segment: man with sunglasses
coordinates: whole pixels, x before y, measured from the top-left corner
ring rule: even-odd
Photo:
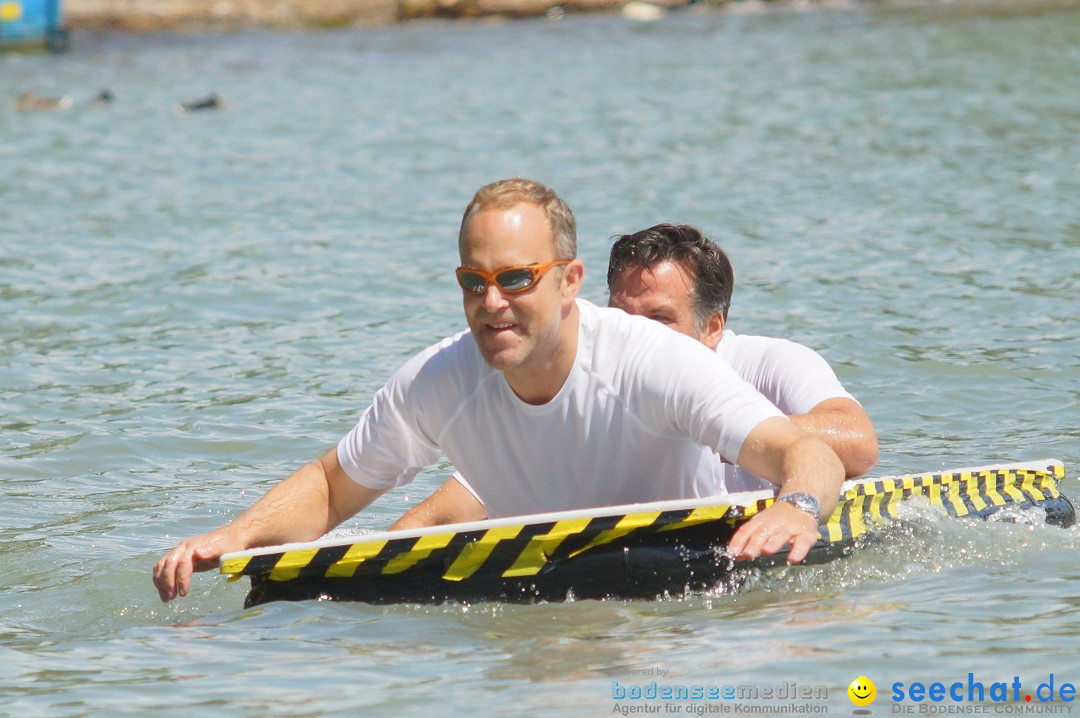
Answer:
[[[742,525],[728,546],[735,557],[752,558],[790,547],[789,561],[800,562],[817,539],[818,523],[835,508],[844,474],[842,463],[823,442],[802,432],[703,345],[646,320],[577,299],[585,269],[576,256],[576,227],[570,208],[548,188],[530,180],[512,179],[482,187],[466,209],[459,234],[461,265],[457,274],[469,330],[443,340],[407,362],[376,395],[354,429],[324,456],[283,480],[234,521],[204,535],[186,539],[154,566],[154,580],[163,602],[188,593],[191,571],[211,569],[225,552],[317,538],[364,508],[388,489],[409,483],[422,468],[446,456],[469,480],[491,518],[577,508],[715,495],[717,453],[780,485],[778,501]]]
[[[878,446],[874,426],[862,406],[843,387],[826,361],[812,349],[784,339],[735,334],[726,327],[734,280],[731,263],[722,249],[691,226],[663,224],[617,238],[611,249],[608,268],[609,306],[652,319],[715,350],[732,368],[802,429],[822,439],[840,457],[848,477],[863,475],[877,462]],[[395,530],[483,519],[487,513],[462,476],[457,473],[429,497],[410,509],[391,528]],[[719,491],[734,492],[769,488],[772,484],[726,462],[717,472]]]

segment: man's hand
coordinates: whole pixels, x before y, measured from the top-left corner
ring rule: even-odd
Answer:
[[[735,533],[729,543],[730,554],[737,560],[752,560],[764,555],[775,554],[786,546],[791,547],[788,557],[789,563],[798,563],[802,561],[818,539],[818,525],[809,514],[787,503],[778,502],[745,522]]]
[[[246,547],[232,533],[227,526],[205,534],[186,539],[171,551],[158,560],[153,569],[153,579],[163,603],[181,596],[186,596],[190,588],[191,573],[211,570],[219,565],[220,557],[225,553],[242,550]]]
[[[319,459],[298,470],[272,488],[251,507],[229,524],[208,533],[185,540],[156,563],[153,572],[154,581],[163,602],[188,594],[191,573],[215,568],[223,554],[263,546],[314,540],[353,515],[381,495],[386,490],[368,488],[350,479],[338,462],[336,446]]]
[[[844,474],[843,464],[832,450],[822,441],[798,429],[787,418],[773,417],[760,423],[745,440],[737,462],[752,472],[777,484],[782,495],[806,493],[818,501],[822,518],[830,516],[837,505]],[[729,548],[736,559],[752,559],[776,553],[786,546],[791,546],[788,561],[792,563],[801,562],[816,542],[818,533],[817,521],[808,513],[787,502],[777,502],[743,524],[735,533],[729,543]]]

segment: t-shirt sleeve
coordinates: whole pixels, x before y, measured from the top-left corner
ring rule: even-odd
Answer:
[[[783,416],[782,412],[720,360],[716,362],[707,378],[705,371],[698,374],[699,379],[689,389],[684,391],[676,407],[683,407],[679,412],[681,421],[685,421],[689,435],[704,445],[710,447],[731,463],[735,462],[747,437],[762,422],[769,418]],[[706,351],[706,357],[715,358],[715,354]]]
[[[646,422],[661,420],[653,427],[665,423],[676,432],[712,449],[731,462],[736,460],[747,437],[763,420],[783,415],[773,404],[742,378],[714,352],[695,340],[645,320],[649,324],[636,326],[635,351],[625,360],[633,365],[642,385],[647,387],[639,401],[632,400]]]
[[[825,359],[815,351],[801,344],[781,339],[776,339],[769,342],[761,355],[760,375],[764,384],[760,389],[771,398],[785,415],[804,414],[823,401],[835,398],[855,398],[846,391]]]
[[[459,483],[464,488],[483,506],[483,502],[479,495],[469,482],[464,478],[460,472],[455,471],[451,478]]]
[[[405,364],[375,395],[372,403],[361,416],[357,424],[338,444],[337,451],[339,462],[346,473],[355,481],[363,486],[374,489],[387,489],[407,484],[424,468],[438,461],[442,453],[429,428],[431,415],[425,415],[424,407],[427,388],[422,374],[429,357],[426,352]]]

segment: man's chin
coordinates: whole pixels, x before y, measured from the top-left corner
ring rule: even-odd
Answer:
[[[481,353],[487,365],[495,370],[504,372],[515,368],[520,362],[515,353],[503,351],[491,353],[481,350]]]
[[[505,371],[515,368],[521,361],[521,355],[518,347],[496,347],[481,345],[478,341],[478,348],[486,364],[492,368],[499,371]]]

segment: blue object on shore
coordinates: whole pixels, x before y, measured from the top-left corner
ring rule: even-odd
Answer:
[[[61,25],[61,0],[0,0],[0,48],[43,46],[51,51],[61,52],[67,49],[68,41],[68,31]]]

